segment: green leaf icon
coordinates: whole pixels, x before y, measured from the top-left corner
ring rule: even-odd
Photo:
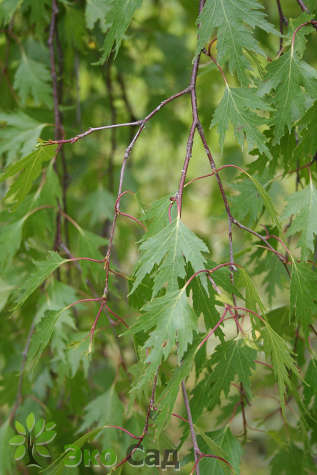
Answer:
[[[56,427],[56,423],[52,421],[48,422],[47,421],[46,427],[46,431],[51,431]]]
[[[24,457],[26,453],[26,449],[24,445],[22,445],[18,447],[17,448],[14,456],[16,461],[20,460]]]
[[[41,435],[45,428],[45,420],[42,418],[36,422],[36,423],[34,427],[34,437],[37,438]]]
[[[26,430],[22,424],[18,421],[15,421],[15,425],[16,429],[19,434],[26,435]]]
[[[16,435],[9,439],[9,444],[13,446],[19,446],[25,443],[25,437],[22,435]]]
[[[36,442],[36,446],[40,445],[44,445],[48,444],[53,441],[56,436],[56,432],[54,431],[45,431],[37,438]]]
[[[47,448],[43,446],[36,446],[36,451],[40,456],[48,458],[50,457],[50,454]]]
[[[31,432],[33,430],[35,423],[35,418],[34,413],[31,413],[27,416],[26,421],[26,425],[29,432]]]

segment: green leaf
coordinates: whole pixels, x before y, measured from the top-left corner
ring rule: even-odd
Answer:
[[[273,330],[267,322],[265,322],[265,327],[261,329],[264,342],[264,351],[272,360],[273,371],[277,380],[279,390],[281,407],[284,414],[285,412],[285,390],[287,386],[291,388],[291,383],[289,375],[289,371],[298,377],[298,371],[295,365],[294,359],[292,357],[286,341]]]
[[[193,308],[198,318],[202,313],[203,315],[206,329],[210,329],[214,327],[220,318],[219,313],[216,308],[215,293],[209,280],[207,286],[207,291],[202,284],[200,279],[194,278],[189,286],[188,286],[192,291]],[[214,334],[223,340],[223,332],[219,326]]]
[[[250,174],[244,170],[243,169],[243,173],[252,181],[258,192],[262,198],[265,205],[267,211],[271,217],[273,223],[277,226],[278,230],[282,233],[282,228],[279,219],[272,202],[271,198],[262,185],[252,174]]]
[[[57,434],[55,431],[49,431],[45,430],[36,440],[36,446],[41,445],[46,445],[52,442],[55,438]]]
[[[34,429],[34,437],[36,438],[40,436],[44,430],[45,428],[45,420],[42,418],[40,418],[36,423]]]
[[[112,385],[107,391],[100,395],[89,403],[84,409],[85,413],[83,418],[83,422],[78,431],[83,431],[87,429],[96,423],[101,424],[121,425],[122,419],[123,406],[117,394],[114,386]]]
[[[258,218],[263,207],[263,200],[253,183],[249,179],[245,179],[231,185],[234,190],[239,192],[239,195],[231,196],[231,210],[235,219],[243,223],[249,224],[253,226],[256,222]]]
[[[307,101],[309,97],[315,98],[317,85],[317,71],[305,62],[297,57],[296,51],[292,48],[291,49],[269,64],[267,68],[267,73],[263,87],[263,92],[268,93],[274,90],[275,94],[272,99],[272,104],[275,109],[272,115],[272,123],[274,127],[274,138],[273,143],[279,143],[281,138],[284,135],[286,126],[290,133],[294,121],[301,118],[307,108]]]
[[[22,459],[25,456],[26,452],[26,447],[23,445],[16,448],[15,453],[14,457],[16,461],[18,461]]]
[[[122,40],[135,12],[142,4],[142,0],[116,0],[111,3],[111,9],[108,13],[107,21],[112,24],[111,25],[107,33],[103,47],[103,54],[98,64],[103,64],[107,59],[110,54],[113,47],[115,46],[115,57],[118,53]]]
[[[9,283],[5,281],[0,278],[0,311],[4,308],[6,304],[9,297],[13,291],[15,287]],[[0,254],[0,263],[2,260],[2,258]],[[0,244],[0,250],[1,248],[1,243]]]
[[[77,333],[72,339],[72,340],[68,347],[67,352],[67,359],[70,369],[72,379],[79,369],[81,362],[83,365],[84,374],[88,377],[88,369],[90,360],[89,345],[89,340],[87,332]]]
[[[140,246],[140,251],[141,255],[135,273],[135,279],[131,292],[132,294],[142,281],[146,275],[150,273],[155,265],[159,265],[154,276],[154,282],[153,295],[156,295],[166,282],[168,282],[169,290],[175,290],[178,286],[177,277],[183,278],[186,274],[185,269],[185,260],[190,263],[195,272],[204,268],[205,259],[203,253],[208,251],[207,246],[191,231],[181,221],[178,217],[156,234],[144,240]],[[202,282],[206,283],[205,276],[202,276]]]
[[[295,149],[294,154],[295,157],[303,157],[307,159],[308,156],[312,158],[315,156],[317,148],[317,101],[315,101],[311,108],[307,110],[305,114],[299,122],[298,126],[301,135],[301,139],[297,148]]]
[[[307,331],[312,321],[312,314],[317,312],[317,305],[315,301],[316,294],[315,290],[317,283],[317,274],[316,270],[312,268],[311,264],[303,262],[296,263],[294,259],[292,262],[291,282],[290,289],[290,317],[296,316],[295,317],[296,322],[302,326]]]
[[[310,454],[305,453],[302,449],[298,448],[295,444],[292,443],[283,447],[275,454],[270,463],[271,467],[271,475],[297,475],[300,473],[313,473],[310,471],[314,471],[315,465],[311,458]]]
[[[61,265],[69,261],[67,259],[63,259],[55,252],[49,251],[47,259],[44,261],[39,261],[35,263],[35,269],[31,275],[29,275],[27,280],[24,284],[21,294],[17,297],[16,304],[16,308],[22,305],[29,297],[49,276],[53,272]]]
[[[27,416],[26,421],[26,426],[28,431],[31,432],[33,430],[35,423],[35,418],[34,413],[31,413]]]
[[[208,392],[208,407],[213,408],[220,400],[222,391],[227,398],[232,383],[237,376],[237,380],[242,383],[247,394],[250,394],[250,377],[252,372],[255,368],[255,362],[257,351],[246,344],[242,339],[237,340],[230,340],[218,345],[215,349],[210,360],[207,364],[211,371],[205,382],[205,387]]]
[[[191,371],[195,354],[196,348],[194,344],[191,349],[187,352],[180,366],[175,369],[165,388],[161,393],[157,402],[158,408],[159,409],[157,418],[155,419],[156,427],[157,434],[160,434],[165,427],[170,417],[173,410],[180,387],[181,383],[188,377]]]
[[[18,421],[16,419],[15,423],[15,427],[18,433],[24,435],[25,437],[26,433],[26,430],[22,424]]]
[[[16,11],[23,0],[3,0],[0,4],[0,24],[5,25],[7,25],[10,21],[15,12]]]
[[[83,205],[80,210],[80,216],[84,217],[88,216],[90,226],[94,226],[98,223],[103,222],[107,219],[112,219],[114,214],[114,207],[115,201],[113,195],[107,190],[100,187],[97,190],[92,192],[85,196]]]
[[[9,444],[13,446],[19,446],[24,444],[25,442],[25,436],[20,435],[16,435],[9,439]]]
[[[52,159],[56,152],[56,146],[50,147],[41,146],[37,149],[19,161],[8,166],[0,176],[0,182],[19,173],[18,177],[14,180],[7,193],[5,199],[12,203],[13,202],[16,206],[22,202],[31,189],[34,182],[41,172],[44,162]]]
[[[19,249],[21,244],[23,224],[24,224],[24,218],[14,223],[10,224],[6,224],[1,231],[0,236],[0,269],[3,270],[7,268],[11,263],[13,258]]]
[[[197,328],[197,320],[192,310],[187,301],[185,289],[181,290],[170,292],[161,297],[157,297],[142,308],[143,313],[136,322],[125,334],[135,334],[141,331],[147,332],[152,330],[148,338],[145,343],[144,347],[150,349],[149,355],[146,360],[146,369],[141,379],[137,383],[136,388],[141,387],[153,377],[162,360],[167,358],[177,342],[177,351],[179,363],[181,361],[188,347],[193,341],[193,335]]]
[[[266,311],[259,294],[252,279],[248,274],[244,268],[239,268],[239,280],[241,285],[246,289],[245,293],[246,307],[249,309],[257,312],[259,308],[261,314],[265,314]]]
[[[237,438],[233,436],[229,427],[224,427],[226,428],[216,431],[207,433],[208,438],[203,438],[203,442],[202,449],[205,453],[209,453],[210,448],[214,454],[213,447],[209,445],[211,439],[223,452],[222,457],[230,463],[233,469],[233,472],[222,462],[214,459],[206,458],[200,462],[200,469],[201,475],[207,475],[211,474],[216,475],[222,475],[226,473],[232,473],[239,475],[240,473],[240,462],[243,451],[240,443]]]
[[[108,13],[111,12],[111,2],[105,2],[105,0],[87,0],[86,5],[85,13],[87,26],[89,29],[93,29],[96,23],[100,22],[99,23],[101,30],[105,33],[107,29],[111,24],[108,19]]]
[[[12,434],[12,430],[10,426],[10,422],[9,418],[3,422],[3,423],[0,427],[0,473],[5,473],[3,474],[9,473],[9,474],[13,473],[12,466],[12,461],[13,463],[11,452],[8,448],[10,435]]]
[[[30,58],[23,53],[17,70],[15,76],[14,83],[14,87],[18,92],[23,104],[26,104],[28,98],[32,97],[36,105],[44,104],[50,108],[52,105],[52,90],[50,73],[46,65]]]
[[[43,129],[47,124],[39,122],[29,116],[21,111],[13,113],[0,113],[0,123],[4,123],[4,126],[0,128],[0,154],[5,153],[6,152],[9,164],[18,154],[24,156],[32,152],[35,147]]]
[[[32,337],[31,341],[30,348],[27,359],[27,366],[28,370],[34,369],[37,364],[41,358],[43,352],[46,348],[50,341],[54,331],[57,322],[62,312],[63,311],[48,310],[40,321],[36,326],[35,331]]]
[[[266,111],[270,110],[270,106],[261,98],[257,95],[255,88],[231,88],[226,84],[224,95],[216,110],[211,123],[211,127],[217,126],[220,138],[221,153],[223,151],[224,139],[231,123],[234,129],[234,133],[241,147],[243,148],[245,140],[247,141],[247,148],[249,151],[256,148],[270,158],[272,158],[270,150],[265,143],[266,139],[262,132],[258,131],[258,127],[266,123],[266,119],[257,114],[258,111]]]
[[[47,448],[43,446],[41,446],[35,445],[35,449],[36,451],[40,456],[48,458],[51,457],[51,456]]]
[[[310,404],[313,399],[317,400],[317,360],[315,359],[311,359],[305,375],[304,396],[304,403],[307,408]]]
[[[261,4],[254,0],[239,0],[238,2],[234,0],[207,0],[203,9],[197,21],[200,26],[199,31],[198,43],[196,53],[199,53],[212,36],[217,36],[217,61],[222,65],[228,64],[230,73],[236,73],[240,82],[245,86],[248,82],[247,72],[250,68],[250,63],[245,55],[244,50],[253,52],[264,55],[265,54],[251,31],[257,28],[278,35],[278,32],[274,28],[267,20]]]
[[[312,182],[302,190],[294,193],[289,196],[287,205],[283,213],[283,217],[288,220],[292,215],[293,217],[287,233],[288,236],[292,236],[296,233],[301,233],[299,241],[298,239],[298,244],[302,249],[302,254],[305,259],[309,251],[314,251],[314,238],[317,233],[317,216],[316,212],[317,206],[317,191]]]

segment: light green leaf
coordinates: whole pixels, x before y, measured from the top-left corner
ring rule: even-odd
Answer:
[[[305,157],[307,160],[307,157],[313,158],[315,156],[317,148],[317,101],[315,101],[311,108],[308,110],[299,122],[298,127],[300,131],[301,137],[298,147],[294,151],[294,157]]]
[[[49,458],[51,456],[47,448],[43,446],[41,446],[35,445],[35,449],[38,454],[43,457]]]
[[[5,199],[11,203],[14,202],[15,206],[22,202],[30,190],[34,182],[41,172],[43,163],[53,158],[56,152],[56,146],[50,147],[40,146],[36,150],[20,160],[19,161],[8,166],[0,176],[0,182],[1,182],[19,173],[18,177],[14,180],[7,193]]]
[[[38,363],[41,357],[43,352],[46,348],[49,343],[54,332],[55,326],[63,310],[59,311],[53,310],[48,310],[44,316],[36,326],[35,331],[32,337],[29,351],[27,359],[27,366],[29,370],[34,369]]]
[[[250,70],[250,63],[245,55],[244,50],[253,52],[264,55],[264,53],[251,31],[257,28],[278,35],[278,33],[275,29],[267,20],[261,4],[254,0],[207,0],[203,9],[197,21],[200,26],[199,31],[198,44],[196,52],[199,53],[212,36],[217,36],[217,61],[222,65],[228,64],[229,69],[231,73],[236,73],[240,82],[244,85],[248,84],[247,70]]]
[[[26,430],[22,424],[17,420],[15,422],[15,427],[18,433],[24,435],[26,435]]]
[[[83,422],[78,431],[79,432],[83,431],[87,429],[96,423],[100,424],[104,424],[121,425],[122,421],[123,406],[117,394],[114,386],[111,386],[107,391],[100,395],[89,403],[84,409],[85,413],[83,418]]]
[[[264,351],[272,360],[273,371],[277,380],[279,390],[281,407],[283,412],[285,413],[285,391],[286,387],[291,387],[291,383],[289,375],[289,371],[298,377],[298,371],[296,367],[295,362],[291,355],[291,353],[285,340],[275,332],[267,322],[265,322],[265,327],[261,329],[264,342]]]
[[[35,423],[35,418],[34,413],[31,413],[27,416],[26,421],[26,426],[29,432],[31,432],[33,430]]]
[[[4,126],[0,128],[0,154],[7,153],[8,163],[12,162],[15,157],[20,154],[24,156],[32,152],[35,147],[43,129],[47,124],[39,122],[29,116],[21,111],[14,113],[0,113],[0,123],[4,123]]]
[[[202,459],[200,463],[200,469],[201,475],[208,475],[212,474],[215,475],[233,474],[240,475],[240,464],[243,451],[240,443],[236,437],[234,437],[229,427],[212,432],[208,432],[205,436],[200,435],[207,446],[202,446],[202,450],[207,453],[211,450],[211,451],[219,456],[221,456],[219,452],[222,451],[222,457],[230,463],[233,469],[230,469],[224,462],[209,458]],[[216,453],[212,450],[214,445],[218,448]]]
[[[274,89],[275,93],[272,97],[272,105],[275,109],[272,115],[272,123],[274,126],[274,139],[273,143],[279,143],[282,136],[284,135],[286,126],[291,133],[294,120],[300,119],[307,108],[307,101],[309,97],[315,98],[317,86],[317,71],[305,62],[297,57],[296,51],[292,47],[291,49],[269,64],[267,68],[267,74],[264,80],[263,89],[265,93],[269,93]]]
[[[20,446],[16,448],[14,457],[16,461],[18,461],[22,459],[25,456],[26,452],[26,447],[23,445]]]
[[[215,112],[213,119],[211,123],[211,127],[217,126],[220,138],[220,143],[221,151],[223,151],[224,139],[231,123],[234,129],[234,133],[242,149],[246,139],[247,145],[249,151],[258,148],[260,152],[271,158],[271,153],[265,143],[266,139],[262,132],[258,131],[258,127],[266,123],[266,118],[258,116],[257,111],[267,111],[271,109],[266,102],[257,95],[255,88],[231,88],[226,84],[224,95]]]
[[[35,269],[32,274],[28,276],[21,293],[16,300],[16,308],[22,305],[29,297],[49,276],[53,272],[61,265],[69,261],[67,259],[63,259],[55,252],[49,251],[47,259],[43,261],[39,261],[35,263]]]
[[[180,366],[174,370],[172,375],[165,388],[160,395],[157,402],[158,408],[158,415],[156,419],[156,430],[159,435],[163,429],[164,429],[171,415],[180,387],[181,383],[188,377],[191,371],[195,354],[196,348],[193,344],[191,349],[186,354]]]
[[[227,397],[232,383],[237,376],[238,381],[242,382],[245,390],[249,395],[250,391],[250,377],[252,372],[255,368],[256,350],[247,345],[243,340],[229,340],[217,346],[210,360],[207,364],[211,371],[205,382],[205,387],[208,393],[208,405],[211,409],[219,402],[222,391]]]
[[[111,52],[112,49],[115,45],[115,56],[117,55],[125,33],[130,23],[135,12],[142,4],[142,0],[114,0],[111,5],[111,10],[109,11],[107,20],[111,25],[107,33],[103,47],[103,54],[98,64],[103,64],[106,60]]]
[[[246,302],[246,307],[252,310],[257,312],[259,308],[261,314],[265,314],[266,312],[265,308],[263,304],[260,296],[255,286],[253,281],[244,268],[239,268],[239,279],[241,286],[245,288],[246,290],[245,298]]]
[[[309,326],[312,322],[312,314],[317,312],[317,306],[315,302],[315,291],[317,283],[317,274],[316,270],[312,268],[311,264],[303,262],[297,263],[294,259],[292,262],[291,282],[290,289],[290,318],[294,315],[297,323],[303,326],[303,328],[307,331]]]
[[[88,350],[89,350],[89,340],[87,332],[77,333],[72,339],[72,340],[67,349],[67,359],[70,369],[72,379],[79,369],[81,363],[82,363],[85,376],[88,377],[88,371],[91,355]]]
[[[0,427],[0,473],[4,474],[9,473],[9,474],[13,473],[12,466],[13,462],[11,452],[9,449],[9,440],[12,433],[13,432],[10,426],[10,422],[9,418],[3,422],[3,423]]]
[[[55,431],[49,431],[45,430],[36,440],[36,445],[46,445],[52,442],[55,438],[57,434]]]
[[[22,0],[2,0],[0,4],[0,24],[5,25],[7,25],[10,21],[13,15],[18,8],[19,6],[22,2]]]
[[[190,263],[195,272],[204,268],[205,259],[203,253],[208,252],[207,246],[191,231],[181,221],[178,217],[156,234],[144,240],[140,246],[140,251],[141,255],[138,262],[131,294],[135,290],[142,281],[146,275],[150,273],[155,265],[159,265],[154,276],[154,282],[153,295],[156,295],[166,282],[168,282],[169,290],[175,290],[178,286],[177,277],[183,278],[185,275],[185,260]],[[202,276],[202,282],[205,283],[205,276]]]
[[[87,0],[86,5],[85,13],[87,26],[89,29],[93,29],[96,23],[100,22],[99,23],[102,32],[106,32],[108,26],[110,26],[108,18],[108,13],[111,12],[111,2],[103,0]]]
[[[7,302],[8,298],[13,291],[15,287],[7,282],[5,281],[0,278],[0,311],[4,308]],[[0,263],[2,262],[2,258],[0,255]],[[1,249],[1,243],[0,245],[0,251]]]
[[[314,238],[317,233],[317,191],[312,182],[302,190],[294,193],[288,197],[288,202],[282,216],[288,220],[292,215],[293,217],[287,233],[288,236],[292,236],[296,233],[301,233],[300,239],[298,240],[298,244],[302,249],[302,254],[305,259],[309,251],[314,251]]]
[[[20,435],[16,435],[9,439],[9,444],[13,446],[19,446],[24,444],[26,439],[25,440],[25,436]]]
[[[23,104],[26,104],[28,98],[32,97],[36,105],[45,104],[50,108],[52,105],[52,89],[50,73],[46,65],[27,57],[25,53],[23,53],[17,70],[15,76],[14,83],[14,87],[18,92]]]
[[[89,220],[90,226],[94,226],[98,223],[103,222],[107,219],[112,219],[114,214],[114,207],[115,201],[113,195],[107,190],[99,187],[97,190],[90,193],[86,195],[84,201],[83,205],[80,210],[80,216],[83,217],[89,216]]]
[[[19,249],[21,244],[23,224],[24,224],[24,218],[14,223],[6,224],[1,231],[0,236],[0,268],[3,272],[11,263],[12,259]]]
[[[145,343],[144,347],[150,349],[149,355],[146,360],[146,369],[135,389],[141,387],[153,377],[162,360],[167,359],[173,348],[177,344],[177,351],[179,363],[181,361],[188,347],[192,343],[194,333],[197,329],[197,320],[193,311],[187,301],[185,289],[170,292],[161,297],[158,297],[145,305],[142,310],[143,312],[137,321],[125,334],[135,334],[141,331],[147,332],[152,330],[148,338]]]

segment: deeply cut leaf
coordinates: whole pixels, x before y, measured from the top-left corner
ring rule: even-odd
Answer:
[[[256,27],[268,32],[279,35],[275,29],[267,20],[261,4],[254,0],[207,0],[200,16],[196,22],[200,25],[197,52],[198,54],[213,35],[217,35],[217,60],[221,65],[228,64],[230,72],[236,73],[240,82],[244,85],[248,83],[248,79],[246,71],[250,68],[250,63],[245,55],[244,50],[252,51],[256,53],[264,55],[263,51],[259,45],[252,32]]]

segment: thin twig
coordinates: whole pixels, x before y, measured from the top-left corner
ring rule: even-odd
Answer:
[[[183,380],[181,384],[183,394],[184,402],[187,414],[191,435],[193,445],[194,453],[195,466],[196,474],[199,475],[200,473],[199,468],[199,464],[200,456],[201,452],[198,445],[195,431],[192,417],[190,405],[187,392],[186,389],[185,383]]]
[[[281,36],[280,37],[280,46],[278,54],[279,56],[283,49],[283,39],[284,25],[287,26],[288,26],[288,20],[285,16],[282,9],[281,2],[280,0],[277,0],[277,5],[279,14],[280,32]]]

